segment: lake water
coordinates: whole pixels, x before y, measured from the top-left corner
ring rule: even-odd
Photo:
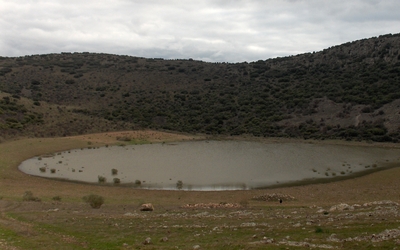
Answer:
[[[35,157],[22,162],[19,168],[22,172],[32,175],[50,178],[59,178],[74,181],[98,183],[100,176],[105,178],[107,183],[114,184],[114,177],[119,179],[121,185],[130,185],[144,188],[177,189],[177,182],[182,181],[184,190],[219,190],[256,188],[310,179],[324,179],[336,176],[348,176],[355,173],[376,168],[381,168],[390,163],[400,162],[400,149],[304,143],[269,143],[238,141],[193,141],[164,144],[152,144],[79,149],[58,153],[52,156]],[[135,185],[136,181],[141,181],[141,185]],[[118,173],[112,173],[112,169],[116,169]]]

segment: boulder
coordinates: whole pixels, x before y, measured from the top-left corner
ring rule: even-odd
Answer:
[[[142,204],[140,207],[140,211],[154,211],[154,208],[152,204],[150,203],[145,203],[147,204]]]

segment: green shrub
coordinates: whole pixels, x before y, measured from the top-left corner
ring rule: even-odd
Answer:
[[[135,180],[135,185],[139,185],[137,186],[141,185],[141,181],[139,180]]]
[[[120,182],[121,182],[119,178],[114,178],[113,180],[114,184],[120,184]]]
[[[39,169],[41,173],[42,171],[42,173],[46,172],[46,167],[40,167]]]
[[[104,203],[104,198],[101,196],[93,194],[86,196],[83,197],[83,200],[87,203],[93,208],[97,209],[101,207]]]
[[[102,176],[99,175],[98,177],[98,181],[99,183],[103,183],[106,182],[106,177]]]
[[[56,196],[52,198],[52,200],[57,201],[61,201],[61,197],[60,196]]]
[[[30,191],[26,191],[23,196],[23,201],[32,201],[39,202],[41,201],[40,198],[33,196],[33,193]]]
[[[116,169],[112,169],[111,171],[112,175],[117,175],[118,174],[118,170]]]
[[[250,205],[249,204],[248,200],[244,200],[246,199],[242,200],[238,203],[243,207],[246,208]]]
[[[49,171],[54,174],[56,171],[57,170],[53,168]]]
[[[181,190],[183,187],[183,182],[180,180],[178,180],[176,184],[177,189]]]
[[[121,136],[123,137],[119,137],[115,138],[119,141],[121,141],[130,142],[131,140],[131,138],[127,136]]]

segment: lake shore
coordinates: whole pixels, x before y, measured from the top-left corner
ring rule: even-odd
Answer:
[[[400,165],[400,149],[380,146],[374,147],[365,144],[347,143],[320,143],[306,141],[277,139],[261,140],[231,139],[207,140],[200,138],[179,136],[180,140],[174,143],[166,142],[158,134],[155,144],[144,139],[143,134],[133,134],[133,132],[123,132],[119,134],[95,135],[87,136],[87,139],[109,138],[123,138],[123,146],[90,147],[70,150],[48,156],[44,155],[26,160],[18,167],[23,173],[42,177],[86,183],[115,184],[137,188],[152,189],[175,190],[179,181],[179,189],[205,191],[238,190],[256,189],[330,182],[357,177],[377,171]]]
[[[2,191],[1,196],[5,199],[20,200],[23,193],[29,190],[46,200],[50,200],[55,196],[62,196],[65,201],[72,202],[81,202],[81,195],[91,193],[100,193],[109,198],[109,202],[122,204],[134,197],[135,199],[163,204],[171,204],[171,199],[174,200],[180,197],[178,204],[184,203],[221,201],[221,196],[226,201],[238,201],[267,192],[263,189],[214,192],[202,192],[194,191],[190,192],[180,191],[135,189],[105,185],[97,185],[59,181],[27,175],[18,170],[18,165],[23,161],[32,157],[84,147],[99,147],[108,145],[117,145],[123,143],[116,138],[128,132],[139,136],[149,141],[168,139],[172,141],[180,141],[175,138],[183,136],[185,140],[203,140],[212,138],[202,135],[198,136],[177,134],[154,131],[126,131],[112,134],[111,133],[93,134],[65,138],[30,138],[0,143],[0,186]],[[277,187],[268,190],[268,192],[283,192],[296,197],[296,204],[322,204],[337,201],[369,201],[378,198],[399,200],[398,191],[400,187],[397,180],[400,175],[400,168],[393,168],[358,177],[345,180],[326,183],[315,183],[310,185]],[[260,140],[274,142],[288,141],[324,144],[329,141],[315,141],[295,139],[268,138],[232,137],[236,140]],[[328,142],[341,145],[357,145],[373,147],[398,148],[398,144],[387,144],[360,142],[330,141]]]

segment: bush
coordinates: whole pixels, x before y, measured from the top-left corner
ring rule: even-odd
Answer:
[[[61,201],[61,197],[60,196],[56,196],[52,198],[52,200],[57,201]]]
[[[111,171],[112,175],[117,175],[118,174],[118,170],[116,169],[112,169]]]
[[[121,136],[123,137],[119,137],[115,138],[119,141],[121,141],[130,142],[131,140],[131,138],[127,136]]]
[[[83,197],[83,200],[87,203],[93,208],[97,209],[101,207],[102,206],[104,202],[104,198],[101,196],[93,194],[86,196]]]
[[[120,182],[121,182],[119,178],[114,178],[113,180],[114,184],[120,184]]]
[[[26,191],[23,196],[23,201],[32,201],[39,202],[41,201],[40,198],[33,196],[33,193],[30,191]]]
[[[73,84],[76,82],[73,80],[67,80],[66,79],[65,84]]]
[[[249,204],[248,200],[242,200],[238,203],[243,207],[246,208],[250,205]]]
[[[178,180],[176,184],[177,189],[181,190],[183,187],[183,182],[180,180]]]
[[[98,177],[98,181],[99,183],[103,183],[106,182],[106,177],[102,176],[99,175]]]
[[[141,186],[141,181],[140,180],[136,180],[135,183],[135,185],[139,186],[140,184]]]

